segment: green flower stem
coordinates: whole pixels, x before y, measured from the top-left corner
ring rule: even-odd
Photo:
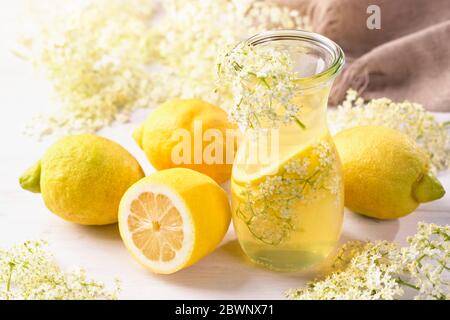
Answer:
[[[302,129],[306,129],[306,127],[304,123],[300,121],[297,117],[294,116],[294,118],[293,116],[294,120]]]
[[[14,270],[15,264],[14,262],[9,262],[9,272],[8,279],[6,285],[6,292],[9,292],[11,288],[11,283],[13,271]]]
[[[438,261],[438,262],[445,270],[450,271],[450,268],[445,265],[442,261]]]
[[[400,278],[397,278],[396,281],[400,284],[416,290],[419,291],[420,289],[416,286],[405,281]]]

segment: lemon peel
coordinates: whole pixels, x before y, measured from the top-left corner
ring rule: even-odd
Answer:
[[[144,129],[144,124],[142,124],[139,126],[133,131],[132,136],[133,139],[142,150],[143,146],[142,142]]]
[[[19,179],[22,188],[34,192],[41,192],[45,204],[49,210],[67,221],[87,225],[103,225],[117,222],[117,211],[120,200],[124,192],[135,182],[144,176],[144,172],[135,158],[120,145],[106,138],[90,134],[81,134],[83,135],[68,136],[59,140],[47,150],[40,161],[24,173]]]
[[[441,184],[430,172],[430,161],[426,153],[410,138],[399,131],[382,126],[358,126],[338,132],[334,139],[343,164],[345,191],[345,206],[354,211],[367,216],[382,219],[392,219],[402,217],[412,212],[423,202],[433,201],[442,197],[445,192]]]
[[[227,130],[237,130],[235,125],[228,121],[226,112],[219,107],[199,99],[171,99],[162,104],[151,113],[147,118],[133,133],[133,138],[146,155],[148,159],[155,169],[160,170],[178,167],[184,167],[198,171],[209,176],[219,183],[227,181],[231,175],[232,165],[231,161],[227,161],[227,154],[236,152],[237,144],[234,139],[232,147],[227,145]],[[213,130],[224,138],[210,142],[221,156],[214,159],[206,159],[205,152],[210,144],[204,141],[203,133],[198,134],[197,125],[199,125],[202,132]],[[189,155],[179,161],[175,161],[173,155],[174,151],[179,146]],[[177,133],[186,133],[189,140],[187,144],[193,150],[184,150],[185,139]],[[196,154],[201,154],[201,161],[197,161]],[[197,149],[194,142],[199,140],[200,144]]]

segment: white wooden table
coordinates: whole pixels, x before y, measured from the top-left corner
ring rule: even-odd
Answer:
[[[2,112],[0,122],[0,246],[5,247],[29,239],[45,239],[49,241],[51,250],[62,267],[84,266],[91,277],[110,283],[118,276],[122,283],[121,299],[282,299],[284,290],[301,286],[312,276],[271,272],[252,265],[244,256],[236,240],[232,227],[218,249],[212,254],[193,266],[176,274],[163,276],[151,274],[139,266],[127,252],[121,241],[116,225],[101,227],[84,227],[68,223],[55,216],[46,209],[40,196],[21,190],[18,181],[19,174],[40,157],[52,140],[39,143],[20,134],[24,124],[35,112],[45,108],[48,102],[42,91],[43,84],[36,81],[29,66],[13,57],[5,48],[5,41],[0,46],[0,108]],[[450,172],[439,176],[448,194],[442,199],[422,206],[414,213],[400,220],[380,221],[368,219],[347,211],[341,242],[355,239],[384,239],[404,242],[406,236],[414,234],[418,220],[443,224],[450,224]],[[151,110],[141,110],[136,113],[132,123],[105,129],[100,134],[119,142],[139,159],[147,174],[153,170],[131,137],[132,130]],[[438,120],[450,121],[450,114],[437,114]],[[9,33],[6,24],[1,24],[3,33]]]

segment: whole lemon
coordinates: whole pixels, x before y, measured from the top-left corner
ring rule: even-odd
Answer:
[[[168,101],[161,105],[151,113],[142,125],[135,130],[133,137],[146,154],[148,159],[155,169],[159,170],[177,167],[189,168],[205,174],[209,176],[219,183],[226,181],[231,177],[232,157],[236,149],[236,143],[229,140],[227,145],[227,129],[234,130],[228,132],[235,132],[236,127],[228,121],[226,112],[218,107],[198,99],[175,99]]]
[[[156,273],[169,274],[187,267],[195,263],[213,251],[223,239],[228,229],[231,217],[229,202],[226,192],[210,177],[190,169],[182,168],[174,168],[156,172],[132,185],[124,195],[121,201],[119,211],[119,229],[125,245],[134,258],[141,264]]]
[[[144,174],[137,160],[126,150],[118,144],[108,139],[90,134],[83,134],[62,138],[49,148],[40,161],[24,173],[19,179],[22,188],[34,192],[41,192],[46,206],[49,210],[66,220],[85,225],[103,225],[117,222],[118,216],[118,209],[121,197],[132,184],[142,178]]]
[[[349,209],[367,216],[382,219],[392,219],[404,216],[415,210],[419,204],[441,198],[446,193],[437,179],[428,172],[429,160],[425,153],[410,138],[398,131],[380,126],[359,126],[339,132],[335,137],[335,142],[343,164],[345,191],[345,204]]]

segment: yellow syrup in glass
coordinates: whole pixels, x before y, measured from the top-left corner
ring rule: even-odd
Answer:
[[[298,117],[305,126],[304,128],[295,123],[258,133],[247,132],[244,136],[236,156],[231,179],[232,207],[234,228],[242,248],[252,261],[274,270],[285,271],[298,271],[317,265],[325,259],[335,248],[340,236],[343,219],[343,188],[341,164],[333,141],[328,130],[326,119],[327,102],[329,87],[306,90],[295,99],[301,107]],[[260,153],[260,148],[266,151]]]

